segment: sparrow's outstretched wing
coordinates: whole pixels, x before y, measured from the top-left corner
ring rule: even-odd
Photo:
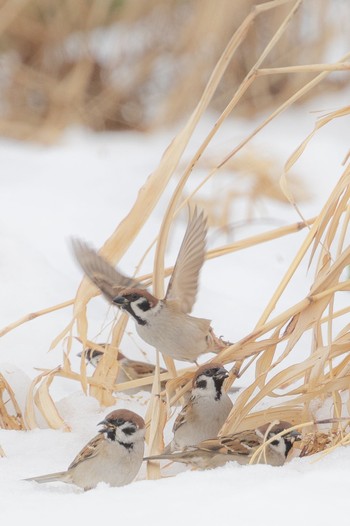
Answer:
[[[138,286],[136,287],[142,288],[138,281],[121,273],[111,265],[93,249],[87,244],[81,240],[73,239],[72,244],[73,252],[79,264],[82,268],[84,272],[88,277],[101,291],[108,300],[112,301],[123,289]]]
[[[207,227],[203,212],[199,214],[196,207],[190,218],[179,252],[171,278],[165,296],[166,300],[174,300],[182,312],[186,313],[190,313],[195,302],[198,288],[199,273],[204,261],[205,253]]]

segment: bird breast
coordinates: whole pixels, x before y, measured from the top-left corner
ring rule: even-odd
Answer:
[[[174,310],[170,310],[165,304],[162,309],[153,317],[148,317],[146,325],[142,325],[136,324],[136,328],[139,335],[146,342],[165,354],[169,355],[175,359],[187,361],[195,361],[200,354],[207,352],[207,337],[210,327],[210,320],[196,318]]]
[[[133,448],[126,448],[115,441],[105,440],[98,455],[79,463],[72,471],[72,481],[77,485],[86,489],[94,488],[100,482],[105,482],[115,487],[122,486],[129,483],[134,479],[138,472],[143,458],[144,449],[144,445],[143,441],[135,442]]]

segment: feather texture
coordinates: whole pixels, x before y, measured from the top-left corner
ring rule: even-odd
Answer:
[[[73,252],[78,262],[87,276],[101,291],[108,300],[112,301],[124,288],[140,286],[138,281],[130,277],[126,276],[117,270],[93,249],[87,244],[81,240],[73,239],[72,244]]]
[[[182,313],[187,313],[191,312],[196,299],[198,288],[199,272],[204,262],[206,242],[205,242],[207,231],[206,222],[202,211],[199,215],[196,207],[187,226],[187,228],[178,255],[172,275],[165,295],[166,300],[176,300]]]

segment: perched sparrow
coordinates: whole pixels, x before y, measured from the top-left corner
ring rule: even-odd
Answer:
[[[122,383],[147,377],[155,374],[155,366],[146,362],[133,360],[128,358],[119,351],[118,354],[119,368],[116,383]],[[77,354],[80,356],[84,353],[86,361],[94,367],[96,367],[103,355],[104,352],[90,348],[89,348]],[[150,385],[146,385],[139,388],[134,388],[128,389],[128,393],[131,394],[138,392],[141,390],[150,390],[152,386]],[[160,368],[160,373],[166,373],[167,369]],[[165,382],[161,382],[162,389],[165,387]],[[99,346],[104,347],[107,345],[103,343]]]
[[[164,299],[159,299],[153,296],[136,281],[123,275],[115,269],[85,243],[77,240],[73,241],[73,249],[76,257],[83,270],[90,279],[101,291],[108,300],[127,312],[135,320],[137,332],[142,339],[166,355],[178,360],[193,362],[202,354],[212,351],[217,352],[229,344],[215,336],[208,319],[198,318],[189,315],[195,302],[197,293],[199,272],[203,264],[205,254],[206,222],[202,213],[198,214],[196,208],[189,220],[187,228]]]
[[[190,398],[177,417],[174,423],[173,429],[174,437],[170,444],[165,448],[164,453],[181,449],[187,446],[192,446],[197,444],[201,441],[217,435],[229,414],[233,405],[231,400],[223,389],[223,382],[228,376],[228,372],[223,368],[221,364],[211,363],[200,367],[194,376]]]
[[[138,473],[143,459],[144,447],[145,424],[143,418],[131,411],[123,409],[111,412],[103,421],[98,424],[103,426],[98,435],[88,442],[72,462],[66,471],[24,479],[41,483],[56,481],[74,484],[86,490],[92,489],[100,482],[104,482],[114,486],[122,486],[130,483]]]
[[[240,464],[248,464],[254,453],[262,444],[266,440],[271,438],[282,431],[291,427],[291,423],[281,422],[273,426],[265,438],[266,432],[270,424],[261,427],[254,430],[249,430],[229,435],[206,440],[201,442],[197,445],[173,452],[147,457],[144,460],[168,459],[172,461],[181,462],[192,466],[198,469],[208,469],[218,467],[223,465],[229,461],[236,461]],[[275,466],[279,466],[284,464],[288,454],[295,440],[300,439],[300,434],[294,430],[270,442],[262,453],[258,461],[260,463],[266,463]]]

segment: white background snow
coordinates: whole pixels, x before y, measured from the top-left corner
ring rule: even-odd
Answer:
[[[183,471],[175,476],[156,481],[146,481],[144,468],[135,482],[123,488],[111,488],[103,484],[86,494],[75,487],[58,483],[42,485],[24,482],[23,478],[65,469],[84,444],[96,434],[96,425],[111,408],[100,408],[95,399],[83,396],[78,383],[56,380],[51,391],[61,415],[72,429],[72,433],[50,430],[42,420],[42,428],[26,432],[0,430],[0,443],[7,456],[0,459],[0,524],[30,523],[59,525],[65,522],[88,524],[176,524],[183,523],[218,524],[222,521],[238,524],[294,524],[299,522],[322,525],[348,517],[348,484],[350,469],[350,449],[340,448],[315,463],[314,458],[296,459],[282,468],[263,466],[242,467],[232,463],[215,470],[204,472]],[[70,252],[70,236],[80,237],[99,247],[129,211],[141,186],[158,163],[164,150],[176,132],[177,128],[147,135],[128,132],[95,135],[84,130],[69,130],[56,146],[47,147],[1,139],[0,212],[0,328],[26,314],[73,298],[82,276]],[[194,313],[212,319],[216,333],[236,342],[252,330],[306,234],[305,230],[297,234],[207,262],[201,274],[200,292]],[[21,404],[30,382],[39,372],[34,367],[51,368],[62,362],[62,346],[47,352],[52,340],[71,318],[71,307],[27,323],[0,339],[0,371],[5,374]],[[342,162],[349,149],[350,121],[348,117],[333,122],[318,133],[294,169],[312,197],[300,205],[305,218],[317,214],[342,173]],[[253,142],[256,149],[278,157],[280,167],[313,127],[318,115],[348,104],[348,92],[310,101],[301,107],[292,109],[268,126]],[[213,231],[208,236],[210,248],[265,230],[300,220],[294,209],[265,199],[260,205],[263,218],[271,218],[276,222],[243,227],[231,238]],[[119,265],[130,274],[159,229],[164,210],[174,185],[173,181],[138,238]],[[222,155],[239,142],[258,122],[231,119],[209,149],[213,155]],[[313,271],[307,272],[307,260],[280,301],[276,313],[302,299],[309,290]],[[96,336],[105,322],[108,305],[100,298],[96,298],[89,309],[90,337]],[[144,415],[149,394],[131,397],[126,393],[117,398],[116,408],[128,407]],[[183,214],[169,240],[167,263],[173,263],[185,228],[186,218]],[[144,359],[138,347],[140,340],[126,336],[121,349],[132,358]],[[201,125],[193,143],[198,144],[213,122],[213,116]],[[248,385],[252,378],[253,370],[240,380],[239,386]],[[152,271],[151,256],[141,271]],[[72,353],[73,368],[79,370],[79,359]],[[147,349],[147,360],[154,362],[154,350]],[[347,292],[339,300],[345,305],[350,300]],[[238,212],[233,211],[232,222],[239,221]],[[134,333],[131,322],[127,329]]]

